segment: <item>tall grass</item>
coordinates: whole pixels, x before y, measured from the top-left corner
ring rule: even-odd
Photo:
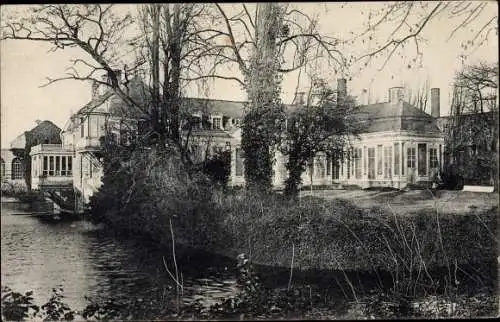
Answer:
[[[459,288],[469,285],[468,291],[492,287],[491,266],[496,260],[498,246],[496,236],[498,207],[481,214],[473,213],[464,215],[442,214],[438,212],[421,211],[410,215],[404,215],[375,208],[364,210],[345,200],[325,200],[309,197],[296,202],[284,201],[280,195],[258,195],[243,191],[241,193],[217,197],[218,206],[225,214],[225,228],[235,238],[230,250],[247,253],[252,262],[273,266],[288,267],[289,274],[287,284],[289,289],[295,270],[320,269],[324,271],[335,271],[340,273],[349,291],[344,294],[356,303],[369,292],[368,288],[353,272],[367,272],[374,281],[373,286],[380,294],[385,294],[401,305],[408,305],[409,301],[421,297],[438,295],[452,301],[459,295]]]

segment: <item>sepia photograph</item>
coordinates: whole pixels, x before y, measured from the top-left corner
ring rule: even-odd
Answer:
[[[1,321],[348,320],[499,318],[500,314],[499,193],[499,90],[498,1],[453,1],[287,2],[97,3],[7,4],[0,5],[1,205]]]

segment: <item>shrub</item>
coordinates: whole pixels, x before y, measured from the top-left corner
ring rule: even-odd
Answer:
[[[484,263],[494,262],[497,256],[496,229],[498,207],[483,214],[470,214],[458,216],[453,214],[438,214],[433,211],[424,211],[408,216],[386,213],[380,209],[363,210],[346,200],[323,200],[316,198],[304,198],[295,202],[285,202],[277,195],[259,195],[247,192],[230,196],[222,200],[220,207],[227,213],[226,230],[231,233],[233,241],[230,245],[232,252],[226,253],[245,252],[254,263],[290,268],[292,255],[295,269],[309,269],[367,271],[378,272],[379,278],[388,280],[393,292],[412,296],[420,291],[449,291],[458,285],[455,281],[465,277],[465,267],[484,267]],[[475,272],[478,278],[484,273]]]
[[[19,195],[27,192],[26,186],[24,182],[20,183],[21,182],[2,182],[1,185],[1,191],[3,195],[11,197],[15,197]]]
[[[212,198],[212,185],[207,177],[198,172],[192,173],[185,169],[176,151],[160,151],[153,149],[114,147],[112,153],[108,153],[104,163],[104,173],[103,184],[97,193],[90,200],[93,221],[102,222],[117,231],[142,236],[148,236],[160,243],[169,244],[171,240],[170,228],[174,230],[175,239],[182,243],[200,248],[211,247],[216,243],[221,232],[220,225],[223,216],[217,210]]]

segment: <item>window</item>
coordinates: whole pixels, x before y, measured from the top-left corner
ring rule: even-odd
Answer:
[[[328,176],[332,175],[331,174],[332,158],[330,154],[328,154],[326,158],[326,175]]]
[[[49,176],[54,176],[54,158],[53,156],[49,156]]]
[[[24,175],[24,170],[22,161],[18,158],[15,158],[12,162],[12,179],[14,180],[23,179]]]
[[[33,156],[32,161],[31,167],[32,169],[32,175],[36,177],[37,175],[37,164],[36,159],[37,161],[37,156]]]
[[[72,163],[73,157],[69,156],[68,158],[67,167],[67,175],[70,176],[72,175]]]
[[[382,170],[383,172],[382,153],[382,145],[378,145],[377,148],[377,175],[381,175],[383,174]]]
[[[400,157],[400,152],[399,143],[394,143],[394,173],[395,175],[399,175]]]
[[[368,161],[367,154],[367,148],[365,145],[363,148],[363,175],[367,175],[367,159]]]
[[[412,169],[416,167],[416,149],[413,147],[409,147],[407,150],[407,167]]]
[[[429,150],[430,162],[429,166],[431,169],[435,168],[439,168],[438,152],[437,148],[430,148]]]
[[[442,146],[440,143],[439,147],[439,151],[438,158],[441,159],[442,153]],[[441,162],[442,164],[442,159]]]
[[[61,167],[60,156],[56,156],[55,159],[56,162],[55,167],[55,174],[56,176],[60,176],[61,175],[60,170]]]
[[[66,176],[67,174],[66,170],[67,166],[66,168],[67,157],[65,156],[61,156],[61,170],[60,172],[61,176]]]
[[[357,179],[361,179],[362,173],[362,148],[356,148],[354,154],[354,160],[355,174],[355,178]]]
[[[369,149],[368,147],[368,178],[371,179],[375,179],[375,149],[374,147],[370,147]]]
[[[321,156],[317,156],[315,160],[315,166],[318,170],[317,173],[317,177],[322,178],[324,178],[326,173],[324,164],[323,159]]]
[[[1,179],[4,179],[5,177],[5,162],[2,157],[2,159],[0,159],[0,171]]]
[[[221,129],[221,118],[217,117],[218,118],[213,118],[213,129]]]
[[[334,180],[338,180],[340,176],[340,172],[341,168],[340,165],[341,157],[340,153],[336,151],[337,152],[334,152],[332,159],[332,164],[333,170],[332,177]]]
[[[243,152],[241,148],[236,148],[235,151],[235,175],[238,176],[243,176],[244,162]]]
[[[427,175],[427,144],[423,143],[425,144],[418,144],[418,174],[419,176],[423,176]]]
[[[392,176],[392,146],[385,146],[384,149],[384,178],[391,178]]]
[[[43,175],[46,176],[47,176],[49,172],[48,163],[48,156],[44,156],[43,159]]]
[[[405,173],[405,165],[404,150],[405,152],[404,146],[404,142],[402,142],[401,145],[401,149],[402,153],[401,158],[401,175],[404,175]]]
[[[350,179],[351,173],[351,160],[352,154],[351,156],[351,152],[350,148],[347,152],[347,156],[346,160],[347,166],[347,179]]]

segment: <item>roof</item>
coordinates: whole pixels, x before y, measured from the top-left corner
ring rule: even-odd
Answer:
[[[43,143],[52,144],[60,144],[61,140],[60,136],[61,130],[59,127],[49,120],[45,120],[40,122],[34,127],[30,130],[24,132],[11,141],[10,146],[11,149],[24,149],[28,145],[35,145]]]
[[[231,101],[211,99],[199,98],[183,98],[183,107],[187,109],[188,111],[208,113],[216,113],[224,115],[228,117],[235,118],[243,118],[244,109],[246,102],[240,101]]]
[[[420,133],[439,133],[440,131],[437,125],[437,120],[430,115],[410,104],[402,101],[396,104],[386,102],[360,106],[354,115],[355,120],[362,123],[363,127],[362,133],[367,133],[393,131],[412,131]]]
[[[106,93],[95,98],[94,98],[77,112],[77,114],[85,114],[93,112],[108,100],[108,99],[115,94],[111,91],[107,91]]]
[[[435,118],[407,102],[402,101],[396,104],[386,102],[360,106],[356,110],[354,117],[356,121],[361,122],[362,129],[361,133],[385,132],[390,131],[412,131],[420,133],[440,133],[439,127]],[[234,118],[243,118],[246,101],[233,101],[213,99],[188,97],[182,99],[182,109],[191,113],[201,112],[203,114],[220,114],[227,117]],[[103,95],[96,98],[83,107],[78,113],[87,113],[97,108],[110,99],[109,109],[109,113],[114,116],[120,117],[135,118],[142,116],[140,111],[136,109],[131,110],[125,107],[123,101],[111,91],[109,91]],[[145,88],[140,79],[134,79],[129,83],[130,95],[139,105],[147,105],[149,100],[149,93],[142,90]],[[285,105],[285,113],[290,114],[297,110],[298,105]],[[210,135],[218,135],[211,130]]]

